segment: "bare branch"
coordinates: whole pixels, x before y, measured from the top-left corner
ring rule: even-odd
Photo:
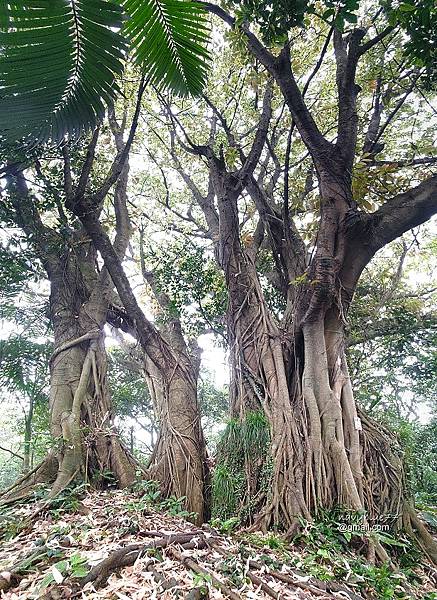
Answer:
[[[67,224],[68,220],[63,208],[62,202],[60,201],[59,194],[57,189],[53,187],[50,181],[44,174],[39,159],[36,159],[34,164],[36,172],[39,178],[43,181],[46,188],[52,192],[54,200],[56,204],[60,220],[62,223]],[[67,190],[65,190],[66,194],[67,196]],[[64,166],[65,169],[65,163]]]
[[[66,143],[62,145],[63,164],[64,186],[64,191],[66,199],[69,200],[73,195],[73,187],[70,156],[68,145]]]
[[[170,149],[165,143],[158,133],[154,131],[155,134],[170,154],[174,163],[174,167],[190,191],[194,199],[201,209],[203,213],[208,226],[209,237],[213,240],[218,240],[219,217],[214,206],[214,192],[210,173],[208,184],[208,190],[205,197],[193,180],[182,166],[178,158],[175,147],[175,140],[176,132],[174,130],[170,132]]]
[[[392,299],[401,281],[402,276],[404,271],[404,266],[406,257],[408,252],[411,248],[414,242],[409,245],[402,238],[402,247],[403,247],[396,270],[393,276],[387,289],[383,291],[379,299],[374,313],[379,314],[380,310],[384,308],[388,302]]]
[[[24,461],[24,457],[23,456],[18,454],[10,449],[0,446],[0,450],[2,450],[23,461]]]
[[[349,336],[347,340],[347,348],[352,347],[381,338],[398,334],[399,332],[399,323],[396,319],[385,317],[375,322],[366,328]],[[415,318],[413,322],[408,324],[410,332],[420,332],[427,328],[435,326],[437,322],[434,314],[430,314],[426,315],[420,315]]]
[[[270,71],[280,88],[283,94],[303,141],[311,153],[315,160],[324,160],[328,154],[332,151],[333,145],[327,141],[318,128],[308,108],[305,103],[301,92],[298,86],[291,68],[290,51],[288,44],[282,50],[271,71]]]
[[[141,79],[138,91],[135,109],[128,137],[126,142],[112,164],[108,174],[100,189],[93,194],[92,201],[93,205],[98,205],[103,200],[110,189],[116,182],[122,171],[124,164],[128,157],[136,132],[140,113],[141,103],[145,88],[145,79],[143,75]],[[75,194],[81,196],[80,189],[79,188]]]
[[[116,236],[114,242],[114,249],[121,258],[126,251],[132,231],[132,227],[127,206],[127,189],[129,174],[129,158],[127,156],[122,169],[116,183],[114,193],[114,208],[116,220]],[[108,111],[108,118],[110,126],[115,142],[118,154],[123,151],[124,144],[123,137],[126,120],[126,110],[124,111],[121,126],[117,123],[113,109]]]
[[[381,100],[381,77],[379,76],[376,81],[376,86],[373,98],[373,109],[365,137],[363,148],[363,154],[370,154],[374,148],[375,142],[378,132],[380,126],[381,116],[385,106]],[[379,153],[374,151],[374,154]]]
[[[370,152],[374,149],[376,144],[383,134],[398,112],[405,102],[408,97],[412,92],[416,85],[416,84],[422,73],[420,70],[416,75],[411,81],[409,86],[403,96],[399,99],[394,108],[388,116],[386,120],[379,130],[375,137],[374,136],[373,142],[370,148]]]
[[[244,23],[241,28],[248,40],[249,46],[252,52],[261,63],[268,68],[268,65],[273,67],[274,55],[267,50],[260,41],[249,29]],[[220,6],[200,0],[200,4],[209,12],[217,16],[233,29],[236,27],[236,20]]]
[[[30,193],[28,188],[26,179],[22,171],[14,171],[7,175],[7,186],[10,190],[12,205],[13,205],[19,227],[33,240],[38,254],[48,270],[51,264],[51,258],[58,256],[57,245],[59,238],[56,232],[52,229],[44,224],[33,197]]]
[[[397,28],[397,26],[388,26],[373,38],[363,44],[359,45],[359,52],[360,56],[368,51],[385,38]]]
[[[98,126],[94,131],[90,142],[88,148],[85,161],[82,168],[77,187],[74,193],[78,195],[82,195],[85,193],[86,187],[88,184],[89,178],[94,161],[95,157],[95,152],[100,130]],[[71,173],[69,159],[68,164],[69,171],[68,176],[66,179],[65,185],[71,187]]]
[[[332,150],[332,144],[326,140],[319,130],[304,101],[291,68],[290,51],[288,41],[277,58],[265,48],[261,42],[250,30],[247,24],[243,24],[240,28],[247,38],[249,50],[260,63],[265,66],[280,87],[293,118],[298,128],[301,137],[313,156],[322,159]],[[235,19],[220,7],[208,2],[201,2],[206,10],[218,16],[233,29],[236,25]]]
[[[429,165],[437,163],[437,155],[432,157],[427,157],[407,159],[379,160],[364,160],[365,163],[369,168],[387,166],[403,168],[403,167],[407,167],[423,165]]]

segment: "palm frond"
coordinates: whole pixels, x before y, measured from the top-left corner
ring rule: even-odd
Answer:
[[[122,25],[122,7],[112,0],[25,0],[27,1],[2,3],[0,18],[0,139],[4,144],[20,140],[32,143],[63,139],[65,135],[78,136],[82,131],[91,127],[104,115],[106,103],[112,100],[118,91],[115,79],[123,71],[123,60],[127,50],[127,44],[120,32]]]
[[[134,56],[145,72],[148,79],[159,88],[168,88],[179,95],[199,95],[203,89],[208,69],[209,56],[206,47],[209,40],[210,30],[206,12],[202,8],[200,4],[189,0],[124,0],[123,5],[128,15],[124,30],[132,45]]]
[[[94,126],[104,115],[106,105],[112,102],[119,91],[116,79],[122,72],[130,41],[134,55],[150,82],[161,88],[168,88],[180,95],[199,95],[205,82],[209,58],[206,46],[209,39],[209,28],[206,13],[199,4],[191,0],[26,0],[22,2],[0,2],[0,144],[7,147],[17,141],[26,146],[51,140],[59,142],[66,136],[75,137]]]

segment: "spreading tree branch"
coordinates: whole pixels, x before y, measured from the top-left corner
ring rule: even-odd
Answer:
[[[268,70],[280,88],[301,136],[314,159],[320,161],[326,159],[326,154],[331,152],[333,148],[332,144],[323,136],[305,103],[291,67],[290,50],[288,41],[277,58],[265,48],[263,44],[244,22],[240,27],[247,40],[249,49],[254,57]],[[201,2],[206,10],[218,16],[234,30],[236,26],[236,20],[220,7],[208,2]]]
[[[372,234],[369,244],[373,253],[400,236],[407,231],[429,220],[437,211],[437,175],[434,175],[417,186],[388,200],[381,208],[371,215],[369,222]]]

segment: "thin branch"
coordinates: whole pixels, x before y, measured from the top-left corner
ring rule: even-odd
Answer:
[[[4,447],[0,445],[0,450],[2,450],[23,461],[24,461],[24,457],[18,454],[10,449]]]
[[[262,64],[272,66],[274,61],[274,55],[267,50],[260,41],[248,28],[246,24],[242,24],[241,29],[248,39],[251,48],[255,56],[259,59]],[[217,16],[233,29],[236,27],[236,19],[219,6],[211,3],[200,0],[196,0],[209,12]]]
[[[372,143],[371,149],[373,149],[378,141],[382,136],[386,129],[392,121],[411,93],[415,87],[418,80],[422,74],[422,72],[418,72],[416,76],[411,82],[404,95],[399,99],[394,108],[388,116],[384,124],[380,128]]]
[[[250,30],[247,24],[243,23],[240,27],[247,39],[249,49],[255,58],[266,67],[279,86],[282,92],[304,142],[314,156],[318,156],[321,160],[332,147],[331,143],[326,140],[319,130],[317,125],[304,101],[291,68],[290,50],[288,41],[284,46],[279,57],[276,57],[266,49],[258,38]],[[236,26],[236,20],[220,7],[208,2],[200,2],[206,10],[218,16],[234,30]]]
[[[311,74],[306,82],[302,91],[302,97],[305,97],[305,95],[308,90],[310,83],[317,73],[322,65],[325,56],[331,39],[334,31],[334,26],[331,26],[322,48],[319,58]]]
[[[382,293],[377,305],[375,309],[375,314],[379,314],[379,313],[393,297],[401,281],[402,276],[404,271],[405,260],[408,252],[411,248],[414,243],[414,240],[409,246],[402,237],[402,250],[396,271],[393,276],[387,289]]]
[[[128,137],[123,149],[120,151],[112,164],[108,174],[101,186],[92,196],[92,203],[97,206],[105,197],[112,186],[116,182],[122,171],[129,154],[137,129],[141,106],[142,99],[146,85],[145,82],[145,76],[143,75],[140,82],[135,109]],[[77,195],[81,195],[78,190]]]
[[[437,156],[432,157],[425,157],[413,159],[406,159],[378,160],[374,160],[368,161],[367,159],[364,161],[367,167],[380,167],[385,166],[400,167],[406,167],[424,165],[433,164],[437,163]]]
[[[95,157],[95,152],[97,144],[100,131],[98,126],[94,131],[90,142],[88,146],[86,157],[79,177],[79,181],[76,189],[74,193],[80,196],[84,194],[89,180],[89,178],[94,161]],[[69,181],[66,180],[65,184],[67,190],[67,186],[71,188],[71,171],[69,166],[70,164],[68,160],[68,164],[69,172],[68,177]],[[67,199],[71,197],[67,195]]]

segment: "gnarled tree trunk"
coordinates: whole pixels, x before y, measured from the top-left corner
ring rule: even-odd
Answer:
[[[292,535],[299,526],[300,518],[309,519],[320,510],[337,506],[365,513],[365,521],[369,527],[390,515],[394,528],[406,527],[411,533],[413,520],[416,538],[432,558],[436,559],[435,544],[412,510],[406,491],[400,451],[395,437],[359,411],[356,405],[346,362],[344,325],[352,295],[362,267],[349,268],[351,247],[345,226],[344,211],[338,211],[334,202],[329,200],[322,221],[317,250],[304,279],[296,290],[293,300],[293,320],[286,319],[280,324],[275,321],[264,299],[253,258],[242,246],[239,238],[235,196],[229,188],[217,197],[223,230],[221,256],[229,293],[228,324],[231,340],[231,359],[235,382],[234,413],[242,416],[258,402],[270,422],[273,467],[271,491],[255,522],[266,529],[271,526],[280,527]],[[364,267],[370,256],[358,257],[356,262]],[[377,552],[385,559],[385,552],[376,541]]]
[[[155,411],[159,424],[159,434],[150,460],[149,473],[160,482],[163,493],[167,496],[186,497],[185,507],[188,511],[196,513],[196,522],[200,524],[207,518],[208,510],[206,499],[208,479],[206,464],[206,452],[200,420],[200,413],[197,398],[197,390],[198,370],[182,355],[178,355],[182,365],[181,371],[172,372],[159,369],[146,357],[144,368],[145,374],[154,403]]]
[[[89,481],[103,480],[111,473],[119,486],[123,487],[135,481],[136,463],[123,446],[114,427],[111,403],[106,380],[106,356],[103,330],[112,293],[112,283],[105,270],[98,273],[95,250],[82,229],[71,230],[67,237],[45,225],[28,190],[22,173],[18,173],[11,183],[11,198],[16,214],[17,223],[29,237],[45,268],[50,284],[50,315],[54,333],[54,351],[50,361],[50,398],[49,402],[51,431],[55,443],[46,460],[4,494],[2,501],[10,501],[27,495],[37,483],[52,483],[49,499],[54,497],[77,477]],[[124,235],[119,249],[124,252],[128,237]]]
[[[58,474],[49,495],[54,496],[60,491],[78,474],[86,481],[103,482],[112,476],[120,487],[125,487],[135,481],[135,462],[123,446],[114,427],[112,409],[106,379],[106,355],[103,329],[90,321],[87,328],[70,314],[68,318],[64,318],[55,327],[55,348],[51,363],[50,407],[51,425],[51,432],[54,438],[62,440],[61,448],[56,454],[59,464]]]

